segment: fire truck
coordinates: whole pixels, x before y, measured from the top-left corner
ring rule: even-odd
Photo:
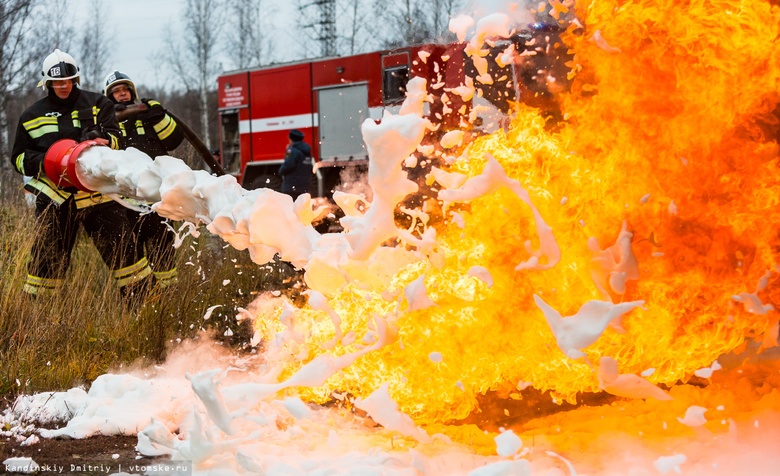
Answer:
[[[316,165],[310,190],[313,196],[330,196],[341,179],[341,172],[347,169],[365,171],[368,161],[367,149],[362,139],[361,124],[367,119],[380,121],[384,111],[397,112],[405,98],[407,82],[414,77],[426,78],[428,98],[425,112],[435,124],[439,124],[438,134],[457,128],[485,125],[487,121],[482,115],[474,119],[475,108],[486,116],[507,112],[511,102],[522,96],[539,97],[539,91],[528,93],[528,86],[538,82],[539,62],[528,65],[501,65],[498,59],[511,42],[517,51],[528,49],[527,44],[535,44],[537,49],[541,42],[533,41],[526,31],[493,45],[488,53],[490,81],[473,80],[477,93],[467,99],[452,91],[464,84],[466,77],[477,77],[474,65],[464,53],[465,43],[425,44],[342,57],[322,58],[228,72],[218,77],[218,102],[220,151],[224,170],[236,176],[245,189],[266,187],[278,190],[282,181],[276,172],[283,161],[290,129],[298,129],[304,133],[306,142],[310,144]]]

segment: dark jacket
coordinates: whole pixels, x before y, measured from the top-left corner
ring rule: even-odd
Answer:
[[[279,168],[278,174],[282,176],[282,193],[286,193],[294,196],[294,198],[303,193],[309,192],[312,175],[313,164],[310,145],[302,141],[295,141],[287,147],[283,164]]]
[[[69,98],[59,99],[50,87],[48,96],[39,100],[21,114],[17,128],[11,159],[16,171],[33,178],[25,185],[25,189],[37,195],[42,194],[59,205],[74,194],[78,209],[103,201],[99,193],[67,191],[53,183],[43,172],[43,160],[46,152],[53,143],[61,139],[81,140],[87,131],[97,130],[107,140],[112,149],[122,149],[123,145],[113,103],[102,94],[81,90],[75,84]]]
[[[146,113],[141,113],[138,117],[124,120],[119,124],[126,148],[133,147],[143,152],[153,158],[167,154],[177,148],[182,142],[184,138],[184,133],[182,129],[170,115],[166,113],[161,118],[151,121]],[[154,100],[148,100],[148,107],[161,104]],[[122,106],[117,104],[118,109]]]

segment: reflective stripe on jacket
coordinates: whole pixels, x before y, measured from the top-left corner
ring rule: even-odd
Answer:
[[[57,204],[61,204],[73,194],[78,208],[82,208],[108,200],[98,193],[78,192],[73,189],[62,189],[55,184],[43,173],[43,161],[45,153],[52,144],[61,139],[71,139],[79,141],[87,129],[98,128],[109,141],[110,148],[118,150],[124,147],[114,110],[113,103],[101,94],[80,90],[75,84],[71,95],[65,100],[58,98],[52,91],[23,112],[18,123],[11,159],[16,171],[24,175],[32,177],[25,185],[25,189],[35,194],[42,194]]]

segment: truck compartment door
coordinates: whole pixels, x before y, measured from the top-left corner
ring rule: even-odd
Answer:
[[[361,126],[365,119],[369,118],[368,97],[368,84],[357,84],[343,87],[327,88],[317,90],[319,128],[320,158],[323,162],[367,160],[367,155],[366,147],[362,139]]]
[[[240,139],[238,110],[229,110],[227,111],[220,111],[221,131],[221,136],[222,166],[226,173],[237,175],[240,171],[241,162],[240,157]]]

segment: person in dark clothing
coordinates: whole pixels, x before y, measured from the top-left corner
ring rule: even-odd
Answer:
[[[286,150],[283,164],[280,167],[278,173],[282,178],[282,185],[281,192],[290,195],[294,200],[301,194],[308,193],[312,178],[313,168],[313,163],[310,145],[303,141],[304,135],[300,130],[294,129],[288,134],[289,144]]]
[[[120,121],[119,125],[126,147],[136,148],[153,158],[167,154],[178,147],[184,139],[184,133],[171,116],[166,111],[158,101],[142,98],[141,103],[146,105],[148,109],[140,114]],[[129,208],[125,211],[133,224],[138,241],[138,246],[144,249],[152,267],[154,278],[158,286],[166,287],[177,282],[177,274],[174,246],[176,235],[166,219],[153,212],[143,214]],[[114,71],[105,78],[104,94],[115,104],[118,113],[139,101],[135,85],[128,75],[118,71]]]
[[[27,278],[22,289],[29,294],[38,295],[50,291],[63,284],[80,224],[98,249],[103,260],[112,271],[112,277],[128,302],[136,303],[152,274],[147,259],[126,237],[131,233],[131,225],[122,205],[96,192],[81,191],[64,178],[47,176],[44,166],[46,152],[57,140],[68,139],[81,142],[87,140],[119,150],[123,143],[112,103],[100,94],[79,89],[80,73],[75,60],[68,54],[57,49],[43,61],[41,86],[48,94],[22,113],[19,120],[11,157],[15,170],[25,176],[32,177],[25,183],[25,189],[36,195],[36,233],[33,240]]]

